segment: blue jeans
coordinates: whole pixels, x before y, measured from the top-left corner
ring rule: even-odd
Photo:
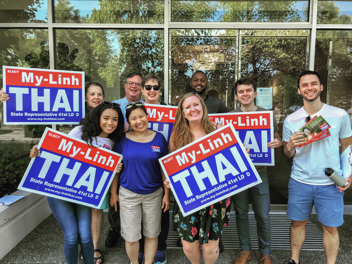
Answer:
[[[232,199],[236,213],[236,221],[238,233],[241,249],[247,251],[251,249],[251,244],[249,222],[248,216],[249,208],[249,195],[252,199],[252,205],[257,225],[258,242],[259,248],[260,253],[266,255],[270,254],[271,242],[271,230],[269,213],[270,209],[270,197],[269,186],[268,182],[267,171],[258,172],[263,182],[250,188],[232,196]]]
[[[91,218],[91,208],[81,205],[54,198],[48,197],[49,205],[64,234],[65,240],[64,253],[67,264],[78,264],[78,243],[80,243],[85,264],[93,264],[94,249],[90,230]]]

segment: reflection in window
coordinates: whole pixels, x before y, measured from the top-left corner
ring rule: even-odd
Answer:
[[[318,14],[317,23],[320,24],[351,24],[352,22],[352,2],[351,0],[339,1],[335,1],[319,0],[318,5]]]
[[[163,46],[163,30],[103,30],[83,29],[55,30],[56,40],[56,69],[62,70],[81,71],[85,72],[85,82],[97,82],[103,85],[105,92],[105,100],[112,101],[121,98],[125,96],[124,85],[125,79],[128,74],[132,72],[138,72],[144,75],[149,73],[153,73],[160,77],[163,84],[163,61],[164,57]]]
[[[49,68],[48,35],[48,31],[43,29],[0,29],[1,48],[0,57],[0,67],[5,66],[12,66],[34,68]],[[32,126],[10,125],[3,126],[2,113],[3,109],[0,102],[0,149],[4,150],[7,148],[13,149],[17,152],[28,155],[30,149],[34,144],[38,143],[41,133],[36,133],[46,126]],[[0,87],[3,87],[3,83],[2,74],[0,74]],[[15,98],[10,98],[10,100],[15,100]]]
[[[35,22],[40,23],[47,22],[48,11],[47,8],[47,0],[22,0],[18,1],[8,0],[2,0],[0,3],[0,23],[31,23]]]
[[[69,0],[54,0],[55,10],[55,22],[60,23],[123,23],[146,24],[156,24],[163,23],[164,19],[164,0],[129,0],[125,1],[107,0],[93,0],[89,1]]]
[[[308,13],[309,1],[226,1],[192,1],[172,0],[172,21],[177,22],[308,22]]]
[[[317,33],[317,37],[315,51],[315,70],[318,71],[321,76],[324,87],[324,91],[321,95],[323,101],[331,105],[347,110],[351,108],[352,92],[352,31],[342,30],[343,31],[333,30],[319,30]]]
[[[249,77],[256,81],[258,87],[267,87],[272,88],[273,99],[272,108],[280,129],[279,133],[282,134],[282,124],[286,116],[292,113],[297,107],[302,105],[302,99],[297,93],[297,82],[300,72],[305,69],[305,64],[307,56],[307,48],[309,32],[297,30],[280,30],[276,31],[241,31],[247,35],[241,37],[241,66],[240,77]]]
[[[231,106],[231,88],[234,83],[235,75],[237,52],[237,31],[229,30],[202,30],[198,31],[182,30],[174,30],[172,33],[171,62],[171,89],[170,93],[171,99],[171,103],[175,104],[177,100],[186,93],[191,91],[190,82],[193,72],[200,70],[206,73],[208,80],[208,84],[207,91],[214,90],[219,93],[219,97],[228,107]]]

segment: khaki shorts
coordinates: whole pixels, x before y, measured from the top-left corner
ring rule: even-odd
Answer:
[[[129,242],[136,242],[142,238],[141,231],[141,222],[143,222],[143,233],[145,237],[152,238],[157,238],[161,230],[161,216],[162,212],[161,208],[163,191],[162,187],[153,193],[144,195],[142,194],[137,194],[121,186],[120,185],[119,194],[121,229],[121,234],[124,239]]]

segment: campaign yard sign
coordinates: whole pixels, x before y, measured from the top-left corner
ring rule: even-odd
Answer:
[[[258,112],[243,112],[220,114],[209,114],[210,120],[214,122],[219,123],[223,125],[227,124],[232,123],[238,134],[240,139],[245,145],[245,147],[250,149],[250,155],[251,159],[255,165],[268,166],[274,166],[275,164],[274,149],[268,148],[268,143],[274,139],[273,120],[273,111],[260,111]]]
[[[19,125],[34,124],[38,125],[53,124],[78,124],[85,114],[84,107],[85,96],[84,87],[84,72],[76,72],[52,70],[37,69],[3,66],[3,75],[4,91],[9,95],[10,100],[4,102],[4,125]]]
[[[147,109],[149,123],[148,128],[157,132],[158,132],[162,133],[167,141],[168,143],[170,138],[174,124],[177,107],[160,105],[146,104],[145,105],[146,111]]]
[[[249,157],[236,132],[231,123],[223,127],[158,160],[166,176],[170,182],[171,188],[183,215],[186,216],[226,198],[262,182],[262,181]]]
[[[19,189],[76,203],[95,208],[100,208],[105,196],[116,173],[117,164],[122,161],[122,155],[103,148],[89,146],[85,141],[72,138],[67,135],[51,129],[46,128],[38,146],[40,150],[40,156],[32,159],[24,175],[18,188]]]

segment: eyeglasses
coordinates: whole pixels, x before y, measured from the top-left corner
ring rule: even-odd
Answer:
[[[135,85],[137,87],[141,87],[141,83],[133,82],[126,82],[126,85],[127,83],[130,87],[131,86]]]
[[[310,121],[311,118],[310,115],[306,117],[305,120],[306,123]]]
[[[143,104],[140,100],[139,102],[131,103],[127,105],[126,105],[125,109],[128,109],[134,107],[132,106],[137,106],[138,107],[143,105]]]
[[[102,103],[100,104],[105,105],[109,105],[117,107],[120,107],[120,104],[107,101],[102,101]]]
[[[148,91],[152,89],[153,87],[153,90],[157,91],[161,88],[160,87],[159,85],[153,85],[155,86],[149,85],[145,85],[144,88]]]

